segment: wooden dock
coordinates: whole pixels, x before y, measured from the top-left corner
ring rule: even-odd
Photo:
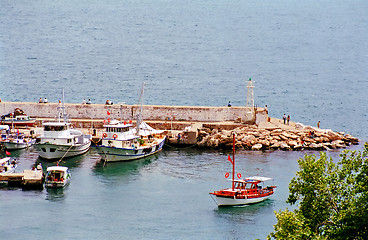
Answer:
[[[9,187],[21,187],[27,189],[43,189],[44,176],[42,170],[24,170],[23,173],[0,173],[0,182],[7,182]]]

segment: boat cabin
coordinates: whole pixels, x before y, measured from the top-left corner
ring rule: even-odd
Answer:
[[[250,190],[261,189],[265,187],[263,186],[262,186],[265,181],[272,180],[272,178],[264,177],[255,176],[240,180],[234,180],[235,184],[235,189]]]
[[[261,182],[257,181],[250,181],[252,182],[246,181],[238,181],[237,183],[236,181],[235,188],[238,189],[242,189],[246,190],[245,189],[249,190],[250,189],[254,189],[261,188],[261,186],[256,185]]]
[[[46,180],[49,181],[63,181],[70,176],[67,176],[70,174],[68,168],[66,167],[58,166],[54,166],[52,167],[48,167],[47,170]]]
[[[103,138],[107,140],[111,140],[126,141],[134,139],[138,138],[137,137],[134,132],[133,126],[132,124],[122,123],[118,123],[114,124],[104,125],[105,129],[105,131],[103,134]]]
[[[70,137],[70,131],[71,125],[70,123],[62,122],[46,122],[48,123],[43,123],[44,137],[47,138],[66,138]]]

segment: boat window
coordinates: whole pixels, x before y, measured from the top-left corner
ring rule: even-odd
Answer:
[[[41,148],[42,151],[45,152],[46,152],[46,149],[45,148]]]
[[[54,148],[50,148],[50,152],[55,152],[57,150]]]
[[[65,129],[64,126],[45,126],[44,129],[46,131],[63,131]]]

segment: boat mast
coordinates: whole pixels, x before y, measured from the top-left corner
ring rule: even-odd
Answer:
[[[62,89],[62,104],[61,108],[60,106],[58,107],[59,111],[58,121],[60,122],[61,115],[63,118],[64,122],[67,122],[68,118],[67,120],[67,117],[65,109],[64,94],[64,89]]]
[[[142,110],[143,100],[144,92],[145,82],[143,82],[140,96],[139,101],[139,110],[137,115],[137,119],[136,123],[137,127],[137,134],[139,137],[140,126],[142,122]]]
[[[232,179],[232,189],[234,192],[235,184],[234,180],[235,176],[235,133],[233,133],[233,164]]]

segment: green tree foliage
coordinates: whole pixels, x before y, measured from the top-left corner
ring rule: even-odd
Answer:
[[[366,143],[363,152],[345,150],[340,155],[340,160],[336,163],[324,153],[320,153],[318,160],[315,155],[306,155],[302,158],[298,160],[300,170],[296,174],[289,184],[289,196],[287,202],[292,205],[297,204],[298,208],[292,212],[288,210],[275,212],[278,221],[274,228],[274,232],[269,235],[267,239],[360,239],[368,239],[368,144]]]

